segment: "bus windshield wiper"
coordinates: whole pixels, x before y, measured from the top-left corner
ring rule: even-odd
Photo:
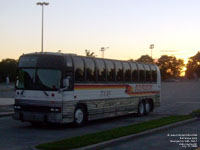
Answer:
[[[24,92],[24,88],[21,92],[21,94],[22,96]]]
[[[46,96],[49,96],[47,92],[45,90],[43,91]]]

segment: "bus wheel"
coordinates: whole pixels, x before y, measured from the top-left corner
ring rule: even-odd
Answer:
[[[148,115],[151,110],[151,105],[149,101],[147,100],[145,103],[145,115]]]
[[[85,109],[83,108],[85,107],[77,107],[74,114],[74,124],[79,127],[80,126],[84,125],[86,123],[87,119],[87,114]]]
[[[145,106],[143,101],[139,102],[137,114],[139,116],[143,116],[145,113]]]

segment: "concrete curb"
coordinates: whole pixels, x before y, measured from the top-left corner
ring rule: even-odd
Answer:
[[[196,118],[193,118],[186,120],[175,123],[160,127],[153,129],[148,130],[140,133],[134,134],[127,136],[122,137],[115,139],[114,139],[100,143],[92,145],[91,145],[84,147],[73,149],[71,150],[88,150],[101,149],[111,145],[116,144],[120,142],[124,142],[133,138],[139,137],[140,136],[152,134],[152,133],[168,129],[189,123],[193,122],[199,119],[200,118],[194,117]],[[38,149],[34,147],[36,146],[32,146],[31,148],[30,146],[31,150],[40,150],[42,149]]]
[[[10,88],[6,89],[1,89],[0,92],[14,92],[15,90],[15,88]]]
[[[30,150],[42,150],[40,149],[35,148],[35,146],[34,146],[30,146]]]
[[[13,108],[13,105],[0,105],[0,117],[4,117],[13,115],[14,113],[14,109],[11,110],[10,106],[11,107]]]
[[[10,116],[14,114],[14,112],[1,112],[0,114],[0,118],[3,117]]]
[[[86,150],[101,149],[111,145],[116,144],[120,142],[124,142],[133,138],[134,138],[145,135],[152,134],[152,133],[164,130],[169,129],[173,127],[175,127],[185,124],[190,123],[199,119],[196,117],[194,118],[182,121],[172,124],[171,124],[164,126],[153,129],[148,130],[140,133],[134,134],[128,136],[122,137],[115,139],[100,143],[84,147],[75,149],[72,150]]]
[[[5,109],[7,107],[8,108],[9,107],[13,107],[15,105],[13,104],[9,104],[7,105],[0,105],[0,110],[3,109]]]

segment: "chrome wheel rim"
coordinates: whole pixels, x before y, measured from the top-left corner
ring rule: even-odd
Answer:
[[[75,113],[75,119],[76,123],[81,124],[83,120],[84,116],[84,115],[81,109],[77,109]]]
[[[144,107],[143,103],[140,103],[139,109],[140,113],[140,114],[144,114]]]
[[[150,112],[150,104],[147,102],[145,105],[145,110],[147,113]]]

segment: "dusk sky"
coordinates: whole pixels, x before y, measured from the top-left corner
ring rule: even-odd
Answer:
[[[200,0],[47,0],[50,4],[44,8],[44,51],[56,52],[61,49],[63,53],[73,53],[85,55],[85,49],[92,51],[99,57],[101,57],[100,47],[110,47],[105,52],[105,58],[119,59],[124,60],[131,59],[137,59],[142,55],[151,54],[149,48],[149,44],[154,44],[153,54],[153,58],[158,58],[163,54],[174,55],[180,58],[185,58],[195,55],[200,49]],[[35,4],[40,1],[32,0],[0,0],[0,49],[1,51],[0,60],[4,58],[12,58],[17,59],[22,53],[41,52],[41,7]],[[166,51],[178,51],[175,53]]]

